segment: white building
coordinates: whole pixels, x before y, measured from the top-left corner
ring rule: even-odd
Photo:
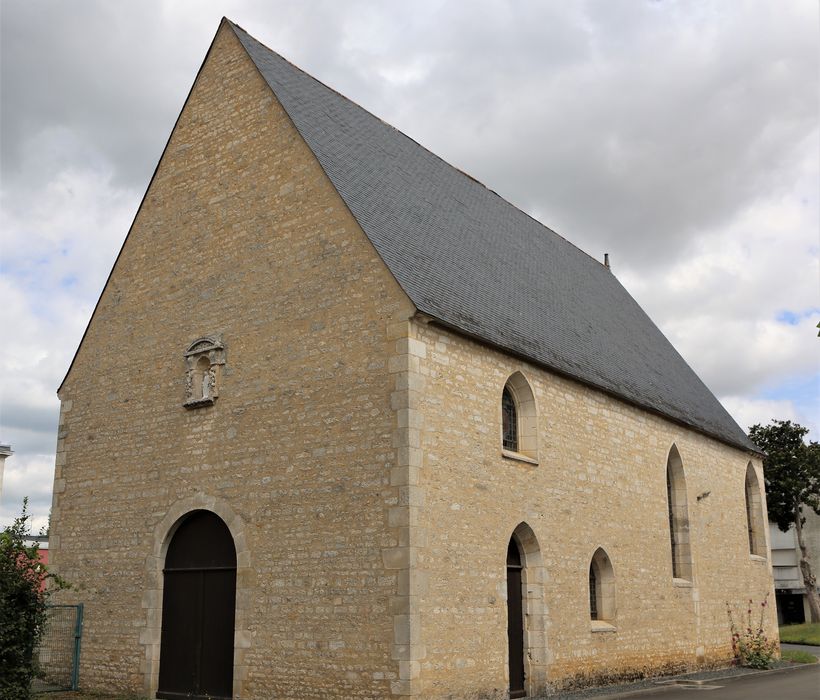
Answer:
[[[13,452],[10,446],[6,445],[0,444],[0,503],[2,503],[2,498],[4,466],[6,457],[10,456]]]
[[[799,565],[800,554],[794,528],[790,528],[788,532],[782,532],[775,523],[769,522],[770,531],[771,557],[774,579],[778,619],[779,624],[794,624],[808,621],[810,617],[809,609]],[[810,510],[806,513],[804,509],[806,520],[804,527],[804,536],[815,575],[820,574],[820,517]]]

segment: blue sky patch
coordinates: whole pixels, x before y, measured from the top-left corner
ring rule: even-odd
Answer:
[[[783,323],[789,325],[797,325],[802,319],[813,316],[820,316],[820,308],[812,308],[798,312],[787,310],[780,311],[775,318],[779,323]]]
[[[820,439],[820,382],[820,371],[812,374],[794,376],[774,386],[769,387],[760,393],[759,398],[774,400],[786,400],[791,401],[799,413],[805,420],[804,426],[813,429],[808,438],[815,440]],[[783,418],[773,416],[771,418]]]

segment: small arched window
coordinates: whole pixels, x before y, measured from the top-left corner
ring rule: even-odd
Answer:
[[[506,381],[501,397],[502,429],[502,449],[512,457],[519,456],[525,457],[529,460],[537,460],[537,422],[534,396],[531,388],[525,377],[520,372],[516,372]]]
[[[598,548],[594,554],[590,563],[588,580],[589,584],[589,608],[591,620],[612,623],[616,616],[616,596],[614,571],[609,557],[602,548]]]
[[[753,466],[750,462],[747,466],[745,482],[745,497],[747,528],[750,554],[765,557],[766,551],[765,535],[763,528],[764,524],[761,494],[757,475]]]
[[[673,578],[692,581],[692,567],[686,482],[682,462],[677,448],[673,444],[668,456],[666,474],[669,532],[670,537]]]

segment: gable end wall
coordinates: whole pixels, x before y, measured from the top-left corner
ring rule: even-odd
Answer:
[[[177,124],[60,395],[62,400],[52,519],[52,556],[55,570],[75,586],[61,597],[86,603],[81,674],[83,687],[153,694],[159,665],[163,556],[173,519],[196,507],[207,507],[226,519],[238,547],[234,688],[236,698],[385,697],[400,675],[391,610],[400,591],[401,563],[390,557],[402,535],[391,509],[400,503],[400,487],[395,483],[397,416],[390,403],[395,384],[386,367],[413,310],[227,25],[223,23]],[[219,395],[213,407],[185,409],[185,351],[194,339],[207,335],[221,336],[226,350]]]

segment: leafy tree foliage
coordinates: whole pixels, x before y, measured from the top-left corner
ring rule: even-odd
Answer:
[[[47,575],[44,567],[39,561],[37,545],[27,546],[25,542],[30,533],[26,499],[24,500],[21,516],[15,519],[12,525],[0,532],[0,700],[24,700],[30,697],[30,686],[37,667],[35,652],[46,623],[46,594],[42,585]]]
[[[820,622],[820,602],[816,589],[816,578],[812,570],[811,561],[803,538],[803,527],[805,520],[802,508],[807,507],[820,515],[820,444],[813,441],[807,443],[804,439],[809,432],[807,428],[793,422],[774,420],[768,426],[754,425],[749,430],[750,438],[767,453],[763,463],[769,516],[784,533],[794,526],[801,555],[799,566],[807,593],[812,622]]]

